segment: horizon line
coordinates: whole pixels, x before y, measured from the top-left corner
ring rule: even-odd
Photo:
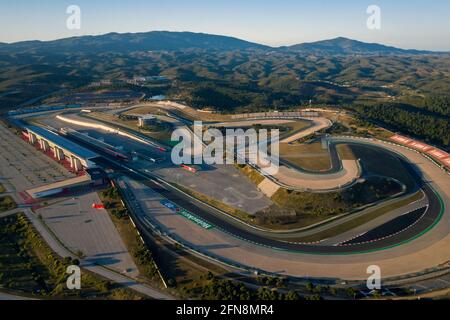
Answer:
[[[324,38],[313,41],[303,42],[299,42],[290,44],[275,46],[244,39],[236,36],[230,35],[202,32],[190,31],[186,30],[182,31],[160,30],[151,30],[149,31],[121,32],[112,31],[110,32],[95,34],[86,34],[63,37],[46,40],[38,39],[34,39],[22,40],[11,42],[0,42],[0,44],[7,45],[13,45],[22,43],[33,42],[38,42],[45,43],[58,41],[62,40],[86,37],[97,37],[112,34],[124,35],[129,34],[143,34],[155,32],[182,33],[202,34],[205,35],[227,37],[232,38],[254,44],[268,47],[274,49],[278,49],[297,45],[306,44],[310,44],[323,41],[335,40],[340,38],[349,40],[356,41],[367,44],[374,44],[381,45],[398,49],[410,51],[423,51],[435,53],[450,53],[450,50],[431,50],[427,49],[405,48],[391,44],[387,44],[379,42],[367,42],[353,38],[348,37],[344,36],[337,36],[330,38]]]

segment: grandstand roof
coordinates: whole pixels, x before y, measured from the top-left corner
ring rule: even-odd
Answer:
[[[61,148],[66,150],[82,159],[90,159],[94,158],[99,157],[99,155],[71,141],[53,132],[43,128],[36,126],[31,125],[25,127],[25,129],[53,143]]]

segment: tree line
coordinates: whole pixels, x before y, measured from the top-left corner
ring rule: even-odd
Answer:
[[[398,130],[403,133],[415,136],[429,142],[439,144],[447,148],[450,142],[450,125],[448,120],[444,117],[439,117],[425,114],[416,109],[409,109],[400,104],[388,103],[383,104],[371,105],[360,105],[348,106],[347,108],[355,112],[364,119],[371,121],[380,122],[393,130]]]

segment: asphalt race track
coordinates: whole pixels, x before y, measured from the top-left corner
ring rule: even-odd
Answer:
[[[146,185],[180,207],[184,208],[211,224],[218,230],[250,243],[278,250],[308,254],[327,255],[336,255],[357,254],[377,251],[390,248],[408,242],[425,233],[438,223],[444,211],[444,205],[438,194],[428,185],[423,183],[419,172],[409,162],[404,162],[407,169],[419,184],[428,199],[429,205],[428,209],[420,219],[395,219],[387,223],[388,227],[385,231],[391,230],[391,234],[385,233],[381,234],[378,228],[369,231],[363,241],[359,240],[345,245],[336,245],[336,246],[290,242],[274,233],[253,228],[230,217],[220,211],[185,194],[159,178],[148,172],[144,172],[136,168],[131,164],[124,162],[119,163],[118,160],[103,152],[99,148],[95,148],[96,152],[103,156],[96,161],[100,166],[117,170]],[[380,147],[373,147],[389,153],[395,153]],[[333,158],[337,160],[337,153],[332,154]],[[93,147],[85,144],[85,148]],[[359,143],[353,141],[349,143]],[[80,141],[76,141],[81,145]]]
[[[416,223],[420,221],[425,215],[429,207],[424,207],[405,214],[373,229],[368,232],[349,241],[342,243],[342,245],[351,245],[364,243],[371,242],[386,238],[404,231]]]
[[[440,220],[443,212],[443,205],[437,194],[427,185],[423,185],[422,189],[428,198],[429,202],[429,207],[425,215],[412,226],[406,230],[390,237],[385,238],[378,241],[357,244],[350,246],[325,246],[287,242],[276,239],[274,234],[269,233],[265,236],[245,224],[233,223],[223,217],[224,214],[207,205],[200,202],[167,185],[164,187],[159,179],[147,173],[137,171],[125,164],[119,164],[105,155],[98,164],[102,166],[111,167],[119,170],[149,187],[177,205],[190,211],[200,218],[215,226],[215,228],[240,239],[262,246],[274,249],[309,254],[330,255],[357,254],[382,250],[408,242],[429,230]],[[395,229],[404,229],[403,220],[396,223]],[[412,167],[410,169],[413,174],[418,175]]]

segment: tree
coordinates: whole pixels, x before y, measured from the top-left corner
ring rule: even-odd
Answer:
[[[311,292],[313,292],[314,288],[314,284],[312,282],[308,282],[306,285],[306,289]]]
[[[337,295],[337,289],[333,287],[329,287],[328,290],[330,295],[334,295],[333,296]]]
[[[271,290],[265,287],[262,287],[258,289],[257,294],[257,299],[260,300],[266,301],[275,300],[279,300],[279,294],[277,290]]]
[[[356,291],[352,288],[350,287],[346,289],[346,292],[349,297],[354,298],[356,293]]]
[[[293,290],[290,291],[285,295],[284,299],[287,300],[300,300],[300,296],[298,295],[296,291],[291,291]]]

